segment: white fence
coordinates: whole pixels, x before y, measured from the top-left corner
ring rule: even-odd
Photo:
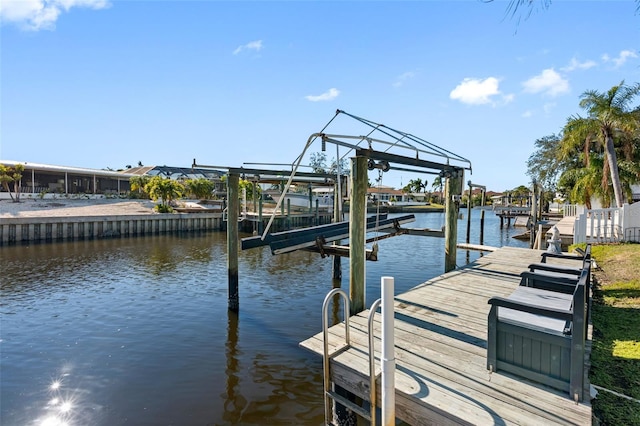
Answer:
[[[586,208],[582,205],[572,204],[564,204],[559,206],[563,214],[563,217],[572,216],[578,216],[583,213],[584,213],[585,209]]]
[[[574,243],[590,242],[595,243],[605,243],[626,241],[631,242],[640,242],[640,203],[635,203],[631,205],[625,204],[620,208],[613,208],[586,210],[582,213],[577,215],[574,227]]]

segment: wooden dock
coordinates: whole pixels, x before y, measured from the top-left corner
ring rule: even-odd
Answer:
[[[589,402],[577,404],[564,393],[503,372],[490,373],[486,368],[488,299],[494,296],[507,296],[518,286],[520,273],[531,263],[540,261],[540,251],[504,247],[479,259],[471,264],[435,278],[395,297],[396,418],[412,425],[480,424],[485,425],[525,424],[530,425],[552,424],[591,425],[591,406]],[[344,338],[344,321],[330,328],[329,343],[331,358],[331,381],[359,397],[369,400],[369,381],[367,319],[369,312],[365,311],[350,318],[351,345],[345,349]],[[322,332],[302,342],[301,346],[316,353],[321,357],[323,352]],[[380,373],[379,363],[381,326],[379,312],[375,316],[375,333],[376,375]],[[588,363],[591,338],[590,332],[584,360]],[[585,377],[585,395],[589,395],[589,384]],[[378,384],[378,407],[380,403],[380,384]]]

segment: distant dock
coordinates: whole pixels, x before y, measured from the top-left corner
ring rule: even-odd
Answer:
[[[507,227],[511,227],[511,221],[514,220],[514,226],[519,227],[528,227],[530,222],[531,207],[507,206],[497,206],[493,208],[495,213],[500,219],[500,229],[504,228],[505,222]]]
[[[395,297],[396,418],[411,425],[444,424],[481,424],[494,425],[527,424],[531,425],[546,424],[585,425],[591,424],[591,406],[589,402],[588,368],[585,368],[584,392],[586,402],[576,403],[565,393],[500,371],[491,373],[487,370],[487,319],[490,308],[488,299],[495,296],[506,297],[518,287],[521,272],[527,269],[528,264],[540,261],[541,251],[503,247],[466,266],[432,279]],[[351,346],[345,347],[343,321],[329,329],[329,348],[332,381],[350,393],[369,400],[369,370],[368,359],[367,310],[350,318]],[[319,363],[323,352],[323,339],[320,333],[302,342],[301,346],[319,355]],[[380,373],[379,357],[381,344],[380,314],[376,313],[374,319],[376,367],[376,376]],[[591,337],[590,332],[585,353],[585,366],[589,363]],[[378,386],[378,406],[380,406],[380,387]]]

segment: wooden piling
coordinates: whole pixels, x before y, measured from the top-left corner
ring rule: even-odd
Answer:
[[[334,186],[334,216],[333,220],[335,224],[341,221],[342,203],[342,195],[339,190],[339,186],[337,182]],[[333,255],[333,260],[332,275],[334,280],[341,280],[342,276],[341,263],[341,257],[337,255]],[[337,243],[340,244],[339,240]]]
[[[483,209],[481,210],[480,227],[480,235],[479,244],[482,245],[484,244],[484,232],[485,214],[485,210]]]
[[[228,309],[235,312],[239,311],[238,270],[238,239],[239,232],[238,228],[239,210],[239,175],[235,173],[229,173],[227,181],[227,197],[228,201],[227,220],[227,254],[228,276]]]
[[[472,183],[470,180],[468,183],[469,187],[469,191],[467,203],[467,220],[466,239],[466,243],[469,244],[470,242],[471,216],[472,206],[471,200],[472,190]]]
[[[258,185],[256,180],[253,180],[252,183],[253,213],[255,214],[257,211],[257,189]],[[260,222],[254,222],[253,224],[254,228],[253,230],[254,234],[258,234],[258,223]]]
[[[461,191],[464,174],[463,170],[451,172],[451,176],[447,177],[445,186],[446,208],[445,247],[445,273],[450,271],[456,268],[457,242],[457,224]]]
[[[534,248],[536,237],[537,225],[536,227],[537,221],[537,184],[535,180],[533,180],[533,184],[531,200],[531,213],[530,236],[530,248]]]
[[[364,310],[365,300],[365,265],[366,217],[366,196],[368,177],[367,158],[363,156],[358,156],[351,159],[351,184],[350,211],[349,241],[350,251],[349,262],[350,260],[350,297],[351,315],[354,315]]]
[[[257,226],[258,232],[261,235],[264,230],[263,217],[263,200],[262,195],[259,200],[258,224]]]

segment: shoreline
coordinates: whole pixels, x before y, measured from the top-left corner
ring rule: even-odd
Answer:
[[[27,199],[14,202],[9,199],[0,199],[0,219],[41,218],[68,217],[81,217],[131,215],[142,215],[157,214],[154,210],[155,203],[150,200],[122,199],[45,199],[41,200]]]

